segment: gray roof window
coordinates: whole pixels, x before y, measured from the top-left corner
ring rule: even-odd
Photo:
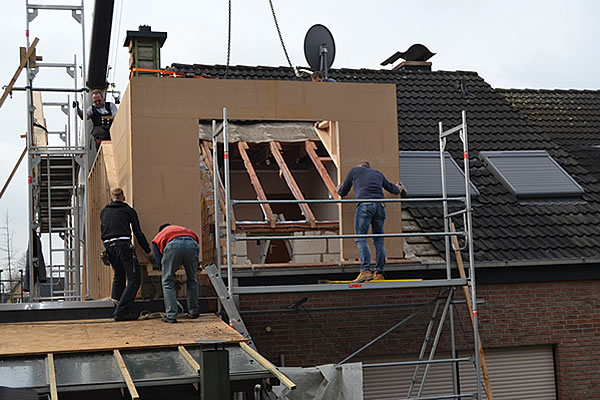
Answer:
[[[400,151],[400,179],[405,192],[406,197],[413,198],[442,197],[442,188],[440,162],[440,153],[435,151]],[[461,197],[465,195],[465,179],[463,171],[452,158],[448,152],[444,152],[445,160],[447,197]],[[471,196],[475,197],[480,195],[478,189],[471,183]]]
[[[581,196],[584,192],[581,186],[545,151],[541,150],[533,151],[492,151],[480,152],[481,156],[489,169],[511,193],[519,199],[531,199],[573,197]]]

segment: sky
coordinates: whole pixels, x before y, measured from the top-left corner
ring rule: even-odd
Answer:
[[[396,51],[405,51],[413,43],[421,43],[437,54],[431,60],[434,70],[454,70],[477,71],[491,86],[499,88],[600,89],[598,40],[600,33],[600,2],[593,0],[428,0],[412,1],[390,0],[301,0],[272,0],[286,47],[294,66],[307,66],[304,56],[303,43],[307,29],[318,23],[327,26],[335,38],[336,54],[333,68],[391,68],[378,65]],[[168,36],[161,53],[161,63],[164,68],[174,63],[225,64],[227,51],[228,0],[167,2],[151,0],[115,0],[110,52],[108,80],[122,93],[128,84],[128,50],[123,45],[127,30],[137,30],[139,25],[150,25],[153,31],[167,32]],[[287,64],[277,33],[268,0],[232,0],[231,65],[248,65],[283,66]],[[39,15],[30,24],[30,36],[41,39],[36,49],[44,62],[67,63],[83,59],[81,52],[82,27],[65,11],[40,10]],[[0,109],[0,186],[4,184],[26,143],[20,136],[26,132],[26,101],[23,92],[14,92]],[[25,0],[5,0],[0,3],[3,19],[0,29],[0,83],[8,85],[19,63],[19,47],[25,46],[26,15]],[[14,232],[14,252],[21,253],[27,248],[27,189],[26,168],[23,162],[0,203],[0,227],[4,226],[8,214],[10,231]],[[73,81],[64,71],[44,69],[35,78],[34,85],[44,87],[73,87]],[[49,131],[64,129],[66,116],[55,107],[45,112]],[[94,0],[84,0],[86,44],[91,36]],[[37,0],[32,4],[82,4],[78,1]],[[44,101],[71,101],[63,93],[44,96]],[[15,86],[25,86],[25,76],[23,72]],[[0,253],[0,269],[5,259]],[[54,137],[50,144],[59,144]]]

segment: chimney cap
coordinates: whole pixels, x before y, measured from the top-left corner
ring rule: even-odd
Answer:
[[[158,41],[160,47],[162,47],[167,37],[167,32],[156,32],[151,30],[151,26],[147,25],[140,25],[138,31],[127,31],[126,38],[123,47],[129,47],[132,40],[135,39],[153,39]]]
[[[425,62],[437,53],[432,53],[427,47],[422,44],[417,43],[410,46],[406,52],[402,52],[398,51],[387,59],[383,61],[380,65],[385,66],[385,65],[393,63],[400,58],[410,62],[414,61]]]

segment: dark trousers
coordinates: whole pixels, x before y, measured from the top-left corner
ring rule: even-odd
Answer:
[[[140,271],[130,242],[126,240],[120,240],[106,245],[106,250],[112,266],[114,273],[111,297],[119,301],[118,305],[114,312],[114,316],[120,316],[125,315],[131,312],[130,308],[135,299],[138,290],[140,285]]]

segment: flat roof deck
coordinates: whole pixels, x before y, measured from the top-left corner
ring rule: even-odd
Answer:
[[[197,319],[179,319],[177,324],[166,324],[157,319],[116,322],[110,319],[5,323],[0,326],[0,357],[69,352],[101,351],[119,349],[144,349],[160,347],[187,346],[214,343],[237,343],[247,341],[244,337],[213,314],[203,314]]]

